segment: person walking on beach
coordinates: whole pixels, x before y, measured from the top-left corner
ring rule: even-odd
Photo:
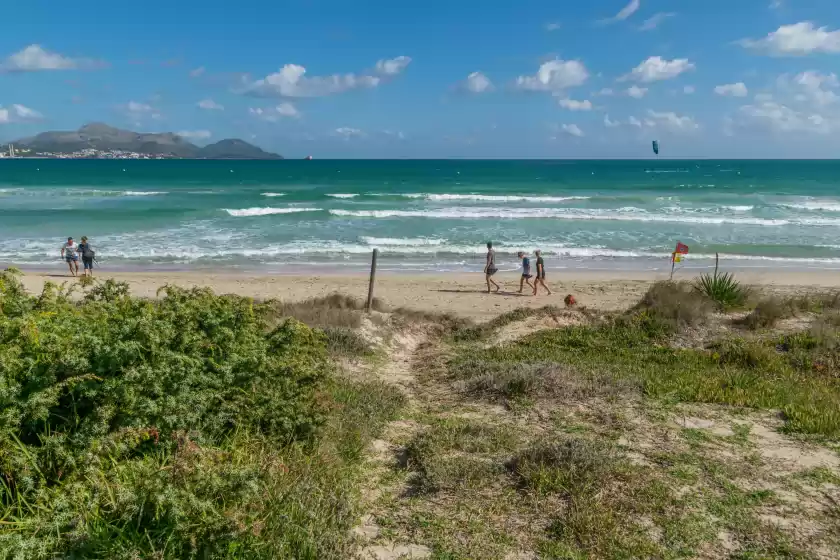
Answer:
[[[531,284],[530,278],[532,278],[530,260],[528,256],[524,252],[520,251],[517,255],[522,261],[522,273],[520,281],[520,288],[518,293],[523,293],[524,284],[527,283],[529,287],[535,290],[535,286]]]
[[[550,296],[552,293],[545,283],[545,275],[546,277],[544,261],[540,250],[535,250],[536,262],[536,277],[534,283],[534,288],[533,295],[537,295],[538,286],[542,285]]]
[[[61,256],[67,263],[72,276],[77,276],[79,268],[78,263],[77,247],[72,237],[69,237],[66,243],[61,246]]]
[[[83,276],[93,276],[93,266],[95,255],[95,253],[90,244],[87,237],[83,236],[80,243],[78,245],[78,253],[80,254],[83,265]]]
[[[495,288],[496,293],[500,290],[500,286],[491,278],[498,270],[495,264],[495,252],[493,248],[492,242],[487,242],[487,249],[486,264],[484,270],[485,276],[486,276],[487,292],[491,294],[491,283]]]

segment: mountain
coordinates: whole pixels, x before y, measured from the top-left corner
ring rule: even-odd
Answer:
[[[119,150],[151,155],[162,155],[179,158],[202,159],[283,159],[280,155],[267,152],[240,139],[228,139],[200,148],[174,133],[140,133],[115,128],[102,123],[90,123],[75,131],[44,132],[33,137],[18,140],[15,144],[37,152],[70,153],[85,149],[94,149],[102,151]]]

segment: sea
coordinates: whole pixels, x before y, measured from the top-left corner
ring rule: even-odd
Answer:
[[[0,263],[34,268],[60,266],[59,249],[66,237],[89,236],[102,269],[195,269],[222,272],[253,271],[302,274],[363,270],[369,265],[373,248],[379,249],[379,269],[408,272],[481,271],[488,240],[495,244],[501,269],[516,269],[516,252],[542,249],[548,269],[668,270],[677,241],[689,245],[689,253],[677,269],[708,268],[719,253],[721,265],[730,269],[757,268],[840,269],[840,161],[696,161],[444,160],[202,161],[180,160],[82,160],[0,159]]]

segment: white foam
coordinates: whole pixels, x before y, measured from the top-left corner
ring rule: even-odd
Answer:
[[[515,195],[491,195],[469,194],[447,194],[428,194],[419,196],[431,201],[441,202],[450,201],[462,201],[499,202],[562,202],[576,200],[586,200],[591,197],[585,196],[537,196]]]
[[[356,194],[344,194],[338,193],[336,194],[326,194],[326,196],[341,199],[351,199],[356,197],[360,195]]]
[[[796,209],[814,211],[819,211],[840,212],[840,201],[820,200],[813,200],[800,203],[784,203],[780,206]]]
[[[442,245],[446,241],[445,239],[423,238],[380,238],[365,236],[361,236],[359,240],[370,246],[437,246]]]
[[[123,195],[130,196],[145,196],[164,195],[169,193],[163,191],[125,191]]]
[[[328,210],[331,215],[343,217],[390,218],[395,217],[405,217],[447,219],[484,219],[488,218],[507,219],[549,219],[607,221],[657,222],[704,224],[727,224],[768,226],[801,225],[817,225],[821,226],[840,225],[840,219],[772,219],[732,216],[712,216],[650,213],[643,209],[632,207],[625,207],[617,209],[531,208],[493,208],[471,207],[453,207],[444,209],[414,210]]]
[[[285,193],[265,192],[267,193],[261,193],[261,196],[270,197],[279,197],[286,196],[286,193]]]
[[[255,208],[239,209],[224,209],[229,215],[237,217],[244,217],[261,216],[279,214],[286,214],[308,212],[316,212],[322,210],[318,208],[289,208],[253,207]]]

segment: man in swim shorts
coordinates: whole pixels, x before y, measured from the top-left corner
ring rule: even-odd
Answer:
[[[79,270],[78,263],[77,246],[76,246],[72,237],[69,237],[66,243],[61,246],[61,256],[67,263],[72,276],[77,276]]]
[[[544,261],[541,255],[541,250],[535,250],[536,260],[536,278],[534,282],[534,291],[533,293],[536,297],[539,284],[543,286],[549,295],[553,294],[552,293],[545,283],[545,279],[546,275]]]

